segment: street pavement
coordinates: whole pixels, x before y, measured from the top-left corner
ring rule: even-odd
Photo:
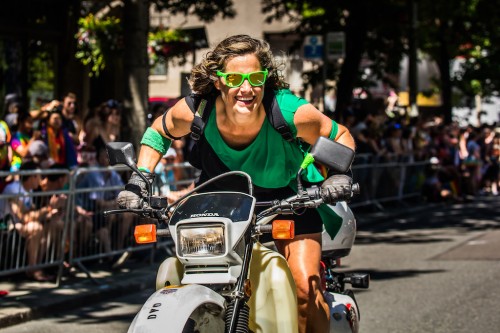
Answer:
[[[88,304],[114,298],[126,293],[137,292],[155,285],[156,269],[160,263],[149,263],[147,259],[136,260],[133,255],[118,269],[111,269],[109,264],[95,264],[89,268],[92,278],[80,271],[64,277],[60,286],[46,282],[41,283],[27,280],[23,275],[0,278],[0,290],[8,291],[8,295],[0,296],[0,329],[59,312],[76,308]],[[373,211],[366,209],[353,209],[359,226],[367,226],[403,215],[433,209],[443,204],[432,204],[420,202],[416,203],[409,203],[405,202],[392,205],[383,211]]]

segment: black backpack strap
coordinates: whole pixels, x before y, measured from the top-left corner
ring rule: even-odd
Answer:
[[[168,137],[174,140],[178,140],[182,138],[183,137],[176,137],[171,134],[168,130],[166,124],[166,116],[170,109],[169,107],[164,113],[162,117],[162,124],[164,132]]]
[[[216,96],[212,95],[205,96],[193,93],[185,97],[185,100],[191,110],[194,114],[194,118],[191,127],[191,138],[196,141],[200,139],[202,135],[204,130],[205,124],[215,103]]]
[[[266,115],[268,119],[271,124],[280,134],[284,140],[290,142],[294,140],[294,137],[290,128],[282,114],[281,110],[276,99],[274,91],[269,89],[265,91],[263,102],[266,111]]]

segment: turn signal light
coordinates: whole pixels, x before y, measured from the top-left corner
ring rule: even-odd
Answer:
[[[272,224],[272,235],[273,239],[293,239],[295,234],[294,229],[294,221],[292,220],[274,220]]]
[[[156,225],[154,224],[142,224],[144,225],[139,225],[135,226],[134,235],[136,243],[139,244],[153,243],[157,241],[156,234]]]

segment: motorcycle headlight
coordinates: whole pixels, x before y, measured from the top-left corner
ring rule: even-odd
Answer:
[[[184,226],[179,226],[177,230],[177,235],[179,256],[186,257],[216,256],[223,255],[226,251],[224,229],[224,225],[197,226],[188,225]]]

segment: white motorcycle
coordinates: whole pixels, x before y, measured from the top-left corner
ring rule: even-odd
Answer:
[[[157,273],[156,292],[151,295],[134,319],[128,332],[170,332],[231,333],[238,332],[289,333],[298,331],[296,288],[286,260],[277,252],[264,246],[258,239],[265,234],[271,234],[273,239],[292,239],[294,226],[291,220],[272,220],[279,214],[294,214],[304,209],[317,207],[324,202],[326,197],[321,188],[302,189],[301,174],[308,165],[316,161],[338,171],[345,172],[350,166],[354,157],[354,151],[325,138],[320,138],[306,157],[297,175],[298,194],[285,200],[257,202],[253,195],[253,185],[250,175],[238,171],[228,172],[209,180],[170,205],[162,197],[148,196],[142,209],[123,209],[105,212],[111,214],[130,212],[156,219],[158,223],[138,225],[134,232],[137,243],[156,242],[157,237],[173,237],[176,249],[176,256],[165,259]],[[359,310],[352,291],[345,289],[345,284],[350,283],[353,287],[368,288],[369,274],[346,274],[333,272],[336,260],[349,254],[356,234],[356,224],[353,214],[345,202],[339,202],[332,207],[343,220],[341,229],[333,240],[323,232],[323,257],[328,260],[323,266],[324,296],[330,307],[330,332],[357,332],[359,328]],[[132,144],[116,142],[107,144],[110,165],[125,164],[141,176],[134,161],[135,156]],[[203,193],[204,188],[219,181],[225,181],[234,176],[244,180],[249,193],[234,191],[215,191]],[[358,192],[357,183],[350,190],[350,196]],[[328,193],[329,202],[335,202],[334,194]],[[336,156],[335,164],[329,162],[331,156]],[[156,229],[165,225],[165,229]]]

